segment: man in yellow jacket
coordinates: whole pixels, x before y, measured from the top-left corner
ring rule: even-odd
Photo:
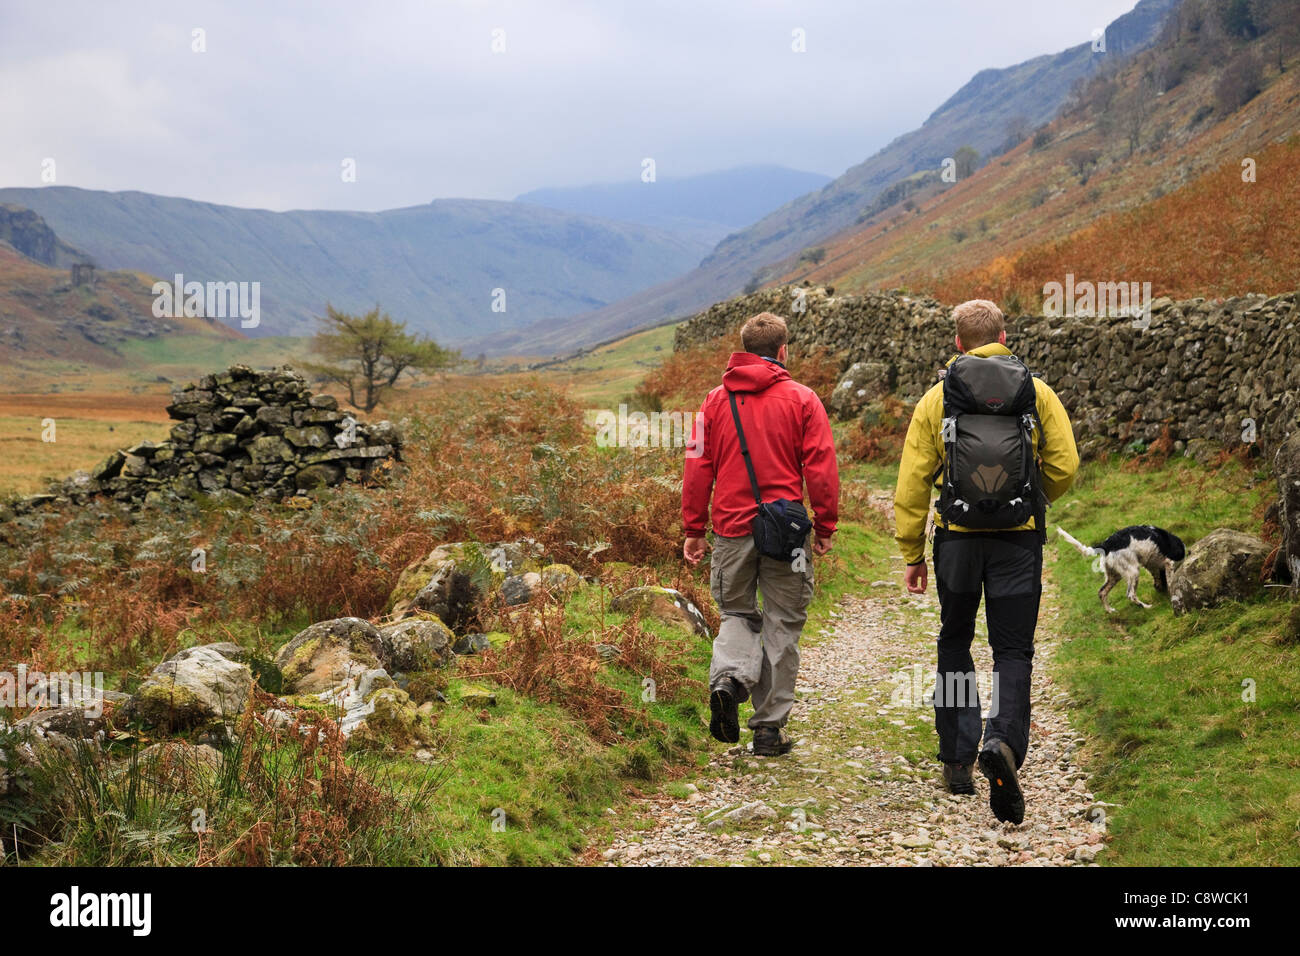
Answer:
[[[972,529],[936,519],[933,554],[941,614],[935,699],[936,724],[945,784],[952,793],[974,793],[972,766],[976,761],[990,784],[990,804],[998,819],[1018,823],[1024,818],[1024,802],[1016,774],[1027,753],[1030,721],[1030,679],[1041,588],[1043,529],[1034,518],[1007,528]],[[928,581],[924,547],[932,489],[941,487],[945,450],[944,388],[942,381],[927,391],[916,407],[905,441],[895,496],[896,539],[906,562],[905,582],[909,593],[925,593]],[[1080,464],[1070,421],[1056,393],[1045,383],[1034,378],[1036,421],[1033,428],[1040,488],[1049,502],[1068,491]],[[1013,355],[1007,347],[1004,316],[994,302],[975,299],[954,309],[957,352],[978,359]],[[985,599],[989,639],[994,659],[993,694],[982,749],[980,709],[970,648],[981,596]]]

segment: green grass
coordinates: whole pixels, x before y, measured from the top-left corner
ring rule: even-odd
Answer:
[[[542,373],[544,378],[570,385],[575,398],[596,407],[613,408],[632,392],[649,371],[658,366],[671,352],[675,326],[670,324],[642,331],[598,348],[587,354],[549,366]]]
[[[1294,744],[1300,736],[1300,647],[1282,642],[1291,606],[1280,589],[1267,591],[1256,601],[1174,616],[1166,596],[1156,594],[1149,575],[1143,576],[1138,595],[1156,608],[1147,611],[1111,594],[1117,615],[1104,614],[1096,592],[1102,578],[1090,570],[1091,562],[1063,543],[1050,545],[1047,564],[1061,591],[1064,644],[1057,656],[1075,702],[1071,717],[1090,742],[1083,755],[1098,799],[1120,805],[1108,812],[1113,842],[1105,860],[1109,865],[1295,865],[1300,862],[1300,754]],[[1088,544],[1129,523],[1142,522],[1169,528],[1190,543],[1218,526],[1258,532],[1258,506],[1277,493],[1272,480],[1233,461],[1215,472],[1180,459],[1151,472],[1125,471],[1116,460],[1088,464],[1075,490],[1052,510],[1049,519]],[[1255,700],[1243,700],[1247,681],[1254,681]]]

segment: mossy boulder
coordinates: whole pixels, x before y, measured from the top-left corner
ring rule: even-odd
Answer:
[[[846,371],[833,391],[829,401],[830,411],[841,419],[848,419],[857,414],[865,405],[890,393],[896,384],[897,374],[894,365],[882,362],[856,362]]]
[[[147,726],[172,731],[232,720],[242,713],[252,690],[253,682],[251,671],[246,665],[229,659],[211,647],[196,647],[158,665],[126,704],[129,714]]]
[[[370,694],[366,703],[369,711],[351,732],[348,745],[350,749],[405,751],[433,746],[434,742],[433,728],[428,713],[422,712],[407,693],[395,687],[387,687],[376,690]]]
[[[458,634],[475,625],[481,605],[488,593],[500,588],[508,577],[540,570],[541,547],[532,541],[490,543],[462,542],[443,544],[421,559],[410,564],[402,573],[389,598],[388,611],[390,619],[397,619],[423,611],[435,614]]]
[[[705,637],[711,636],[707,624],[699,609],[680,592],[671,588],[648,586],[632,588],[617,596],[611,603],[611,609],[629,614],[639,611],[642,617],[685,628]]]
[[[488,707],[495,707],[497,703],[496,694],[486,686],[477,684],[463,684],[456,692],[456,699],[465,706],[475,709],[482,709]]]
[[[582,578],[570,565],[559,563],[553,563],[543,567],[540,573],[541,582],[542,586],[552,593],[561,595],[566,594],[579,587],[582,583]]]
[[[1170,577],[1169,586],[1171,604],[1176,616],[1192,609],[1212,607],[1228,601],[1249,599],[1261,593],[1263,566],[1272,549],[1255,535],[1220,527],[1189,546],[1185,559]]]
[[[286,692],[296,694],[314,694],[332,690],[367,671],[379,668],[383,644],[382,636],[375,626],[361,619],[349,617],[330,620],[314,624],[300,632],[277,652],[274,663],[280,668]]]
[[[423,670],[449,662],[453,656],[452,647],[456,639],[452,631],[435,615],[421,611],[417,616],[379,627],[381,643],[380,654],[382,661],[390,672],[405,672]]]

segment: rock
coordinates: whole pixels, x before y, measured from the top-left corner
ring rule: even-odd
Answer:
[[[54,744],[68,746],[79,740],[93,740],[101,734],[105,725],[104,716],[93,708],[87,709],[77,705],[49,710],[41,710],[15,722],[12,729],[20,735],[29,734],[34,738]]]
[[[379,630],[381,644],[380,657],[389,671],[400,672],[418,671],[445,664],[452,658],[452,646],[456,639],[451,630],[435,616],[430,614],[422,614],[417,617],[381,626]]]
[[[368,671],[379,668],[383,644],[382,636],[375,626],[358,618],[340,618],[314,624],[300,632],[277,652],[274,663],[281,669],[286,692],[300,694],[316,694],[333,690]]]
[[[167,660],[176,661],[187,660],[199,653],[210,651],[218,654],[228,660],[238,663],[246,663],[249,659],[249,652],[244,648],[232,642],[219,642],[183,649],[174,654]]]
[[[395,687],[377,689],[368,695],[367,706],[369,710],[349,733],[349,749],[375,749],[405,751],[414,750],[426,750],[434,744],[432,726],[426,713],[420,711],[405,692]]]
[[[774,819],[778,816],[777,812],[760,800],[756,800],[744,804],[714,819],[707,824],[707,828],[711,830],[718,830],[727,824],[742,824],[757,820]]]
[[[896,370],[891,364],[880,362],[855,362],[849,367],[832,393],[829,404],[832,412],[841,419],[853,418],[867,403],[891,393],[896,381]]]
[[[291,446],[280,437],[272,435],[266,435],[256,439],[249,445],[249,453],[252,461],[257,464],[269,465],[292,461],[294,457],[294,452]]]
[[[461,655],[470,655],[484,652],[491,648],[492,644],[488,635],[481,633],[472,633],[458,639],[453,646],[454,653]]]
[[[1195,438],[1187,441],[1183,456],[1192,459],[1202,466],[1209,466],[1222,450],[1222,446],[1213,441],[1200,438]]]
[[[497,703],[496,695],[483,685],[467,684],[461,688],[458,698],[461,703],[471,708],[478,709],[489,707],[495,707]]]
[[[295,487],[300,490],[311,490],[323,487],[331,487],[339,484],[345,477],[343,469],[336,465],[329,463],[321,462],[308,465],[299,470],[295,476]]]
[[[184,658],[165,661],[157,666],[132,697],[127,706],[130,714],[147,726],[175,730],[204,725],[216,721],[232,720],[242,712],[253,687],[251,671],[246,665],[234,662],[209,647],[195,647]]]
[[[566,594],[581,585],[583,579],[572,567],[566,564],[555,563],[544,566],[540,573],[541,583],[543,587],[555,594]]]
[[[125,455],[120,451],[115,451],[90,472],[92,479],[99,481],[105,481],[117,477],[120,472],[125,461]]]
[[[285,440],[298,447],[321,448],[329,447],[333,444],[329,433],[323,426],[313,425],[305,428],[286,427],[282,433]]]
[[[672,588],[647,586],[632,588],[616,597],[611,603],[612,610],[628,613],[639,611],[643,616],[669,624],[682,626],[705,637],[710,637],[707,624],[701,612],[684,595]]]
[[[502,584],[502,596],[507,606],[515,606],[527,603],[531,598],[535,589],[540,586],[542,579],[540,574],[536,572],[524,572],[526,573],[506,576]]]
[[[1169,588],[1171,604],[1176,615],[1194,608],[1209,608],[1230,600],[1246,600],[1257,595],[1262,587],[1261,574],[1265,560],[1272,549],[1257,537],[1235,530],[1221,528],[1213,531],[1190,546],[1185,559],[1170,577]]]
[[[389,597],[389,615],[398,618],[421,611],[432,613],[454,630],[476,617],[483,594],[483,583],[491,578],[488,561],[476,545],[455,543],[439,546],[427,556],[404,569]]]

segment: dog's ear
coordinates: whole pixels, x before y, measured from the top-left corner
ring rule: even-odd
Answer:
[[[1164,532],[1169,540],[1169,545],[1167,549],[1167,553],[1172,560],[1180,562],[1185,558],[1186,551],[1184,543],[1179,537],[1169,532]]]

